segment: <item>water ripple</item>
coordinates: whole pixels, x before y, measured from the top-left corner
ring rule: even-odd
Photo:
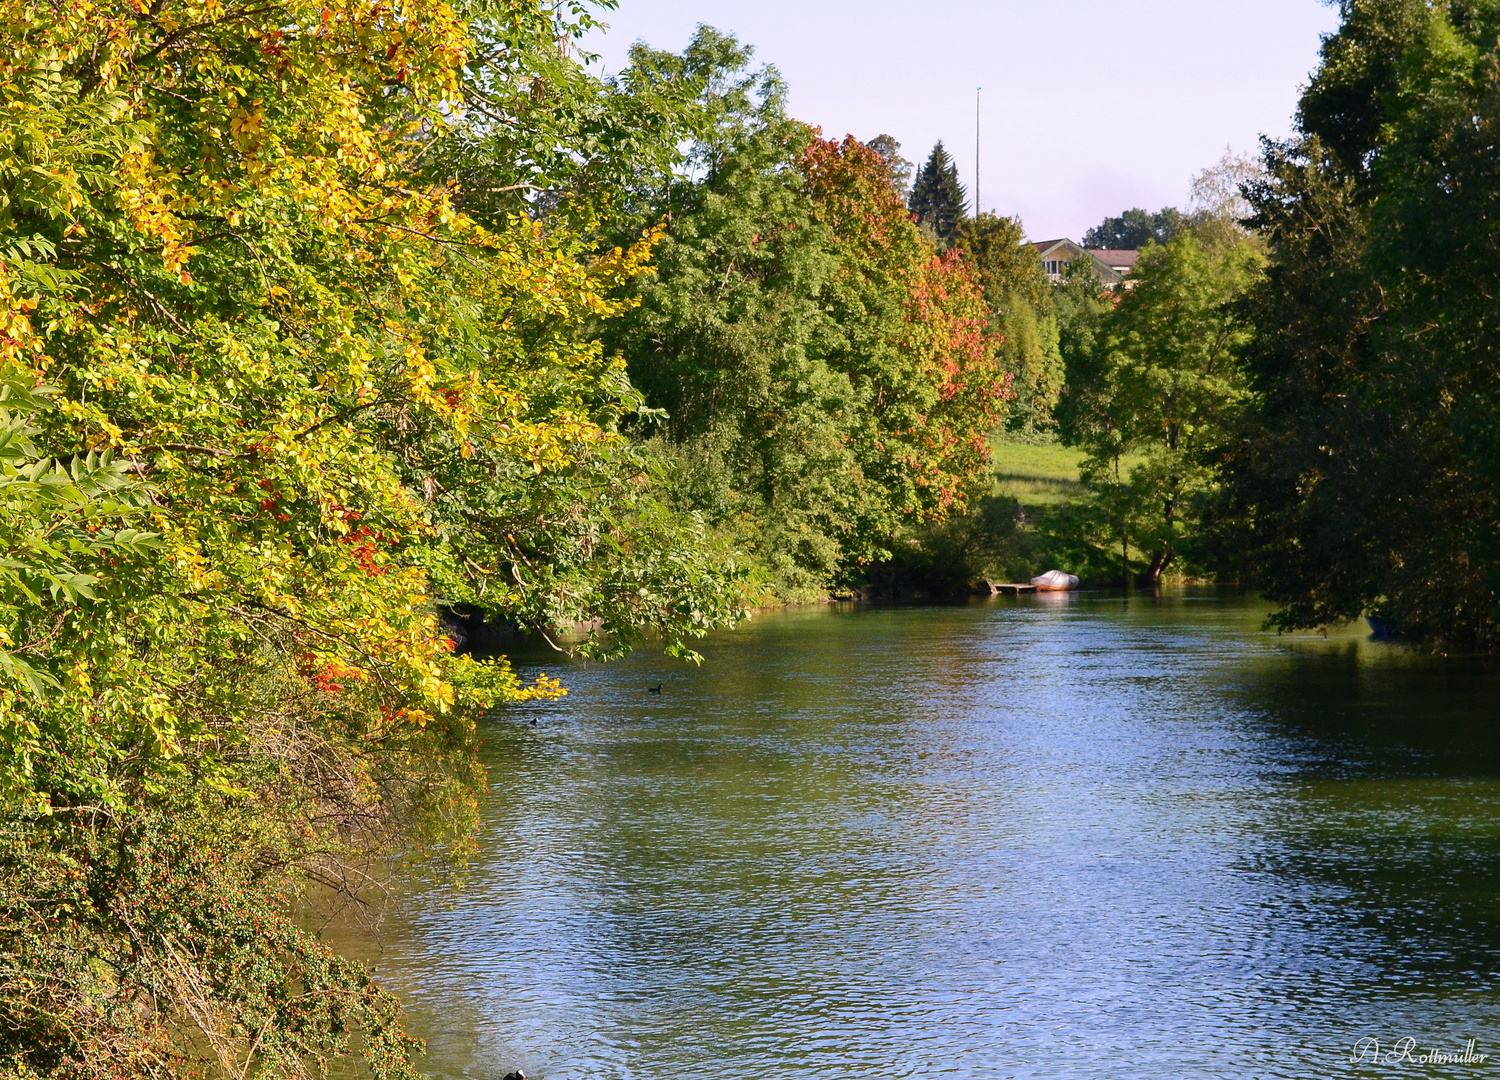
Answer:
[[[382,936],[381,977],[408,1001],[434,1076],[494,1078],[515,1066],[544,1078],[1114,1077],[1292,1077],[1370,1075],[1347,1061],[1356,1038],[1413,1036],[1425,1049],[1500,1048],[1496,969],[1500,946],[1500,735],[1494,672],[1481,663],[1426,660],[1357,639],[1280,639],[1258,631],[1265,610],[1241,597],[1189,594],[1157,601],[1078,597],[934,609],[790,612],[709,640],[700,670],[641,655],[618,665],[569,667],[570,697],[493,720],[484,732],[492,785],[480,863],[462,892],[413,886],[406,915]]]

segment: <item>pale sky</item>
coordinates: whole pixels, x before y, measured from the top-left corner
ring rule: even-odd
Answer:
[[[1191,176],[1219,159],[1227,148],[1253,154],[1261,134],[1288,135],[1298,95],[1316,63],[1321,34],[1337,28],[1337,10],[1318,0],[857,0],[621,0],[618,10],[604,13],[611,29],[587,43],[610,72],[620,70],[633,40],[678,52],[700,22],[734,32],[788,79],[792,115],[823,128],[827,137],[892,135],[903,144],[903,155],[920,164],[939,137],[953,156],[972,200],[974,187],[975,87],[982,86],[981,206],[1005,214],[1019,214],[1031,239],[1079,238],[1088,227],[1129,207],[1185,206]]]

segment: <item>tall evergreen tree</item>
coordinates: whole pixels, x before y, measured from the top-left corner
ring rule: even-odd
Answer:
[[[952,245],[967,209],[966,191],[959,181],[956,166],[939,140],[935,145],[927,161],[918,171],[907,206],[922,225],[930,227],[944,245]]]

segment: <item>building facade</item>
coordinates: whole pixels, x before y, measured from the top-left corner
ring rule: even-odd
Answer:
[[[1073,241],[1064,238],[1033,243],[1048,277],[1055,285],[1062,281],[1072,263],[1077,260],[1085,260],[1089,269],[1105,287],[1113,289],[1123,284],[1128,288],[1127,280],[1134,267],[1139,252],[1133,250],[1085,249]]]

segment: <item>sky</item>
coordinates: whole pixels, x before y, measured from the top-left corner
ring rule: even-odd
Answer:
[[[605,18],[611,28],[586,42],[608,72],[622,69],[631,42],[679,51],[700,22],[730,31],[756,47],[756,60],[777,66],[790,85],[790,112],[832,137],[892,135],[903,144],[903,156],[919,163],[942,138],[973,198],[976,88],[981,87],[981,208],[1020,216],[1031,239],[1080,238],[1089,227],[1130,207],[1186,206],[1192,177],[1231,151],[1255,153],[1260,135],[1289,135],[1297,98],[1316,63],[1320,36],[1337,28],[1337,10],[1320,0],[848,0],[622,0]]]

